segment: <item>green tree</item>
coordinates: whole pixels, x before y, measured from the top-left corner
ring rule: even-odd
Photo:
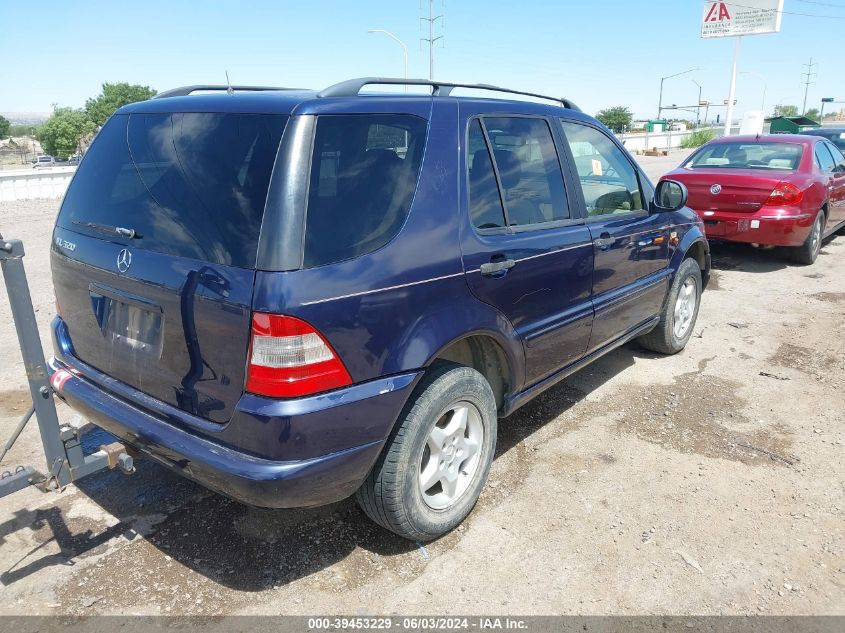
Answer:
[[[8,138],[11,125],[9,121],[4,117],[0,114],[0,139]]]
[[[820,121],[820,113],[818,108],[811,108],[805,112],[804,116],[815,121]]]
[[[599,111],[596,118],[613,131],[620,132],[625,128],[630,128],[633,116],[630,110],[624,106],[617,106]]]
[[[89,119],[98,127],[102,126],[111,115],[119,108],[127,104],[148,99],[155,95],[156,91],[147,86],[135,85],[124,82],[114,83],[102,83],[102,91],[97,97],[87,100],[85,104],[85,111]]]
[[[774,107],[774,116],[778,116],[791,117],[798,116],[799,112],[798,107],[794,105],[789,105],[779,104]]]
[[[94,132],[96,128],[84,111],[70,108],[62,108],[56,107],[52,115],[37,131],[37,137],[46,153],[61,159],[65,159],[77,150],[83,137]]]

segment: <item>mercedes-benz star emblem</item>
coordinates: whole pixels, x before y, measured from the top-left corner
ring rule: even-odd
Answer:
[[[132,256],[131,252],[127,249],[123,248],[119,253],[117,257],[117,268],[121,273],[125,273],[129,268],[131,266]]]
[[[711,195],[712,194],[718,194],[721,192],[722,188],[720,184],[713,184],[710,188]]]

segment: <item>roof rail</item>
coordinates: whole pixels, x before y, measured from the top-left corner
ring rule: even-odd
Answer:
[[[202,91],[219,91],[223,92],[230,91],[268,91],[291,90],[296,90],[295,88],[291,88],[264,86],[255,86],[237,85],[233,86],[223,85],[192,85],[180,87],[165,91],[156,95],[153,99],[173,97],[187,96],[195,92]]]
[[[492,91],[533,97],[553,101],[560,104],[569,109],[581,111],[572,101],[565,98],[558,97],[500,87],[494,85],[445,82],[423,79],[411,79],[366,77],[347,80],[328,87],[318,93],[317,97],[332,97],[357,96],[365,85],[419,85],[432,87],[432,96],[448,96],[454,88],[463,88]]]

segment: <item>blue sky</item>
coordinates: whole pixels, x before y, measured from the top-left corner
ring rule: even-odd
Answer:
[[[34,3],[29,0],[0,0],[0,111],[49,111],[52,103],[80,107],[106,80],[147,84],[159,90],[186,84],[224,82],[227,69],[233,82],[320,88],[349,77],[372,75],[402,76],[401,47],[383,34],[367,34],[367,29],[388,29],[405,41],[409,50],[409,76],[428,76],[428,49],[421,46],[420,0],[300,1],[203,2],[146,0],[136,3],[87,1]],[[703,3],[699,0],[516,1],[436,0],[435,9],[446,14],[444,47],[436,49],[435,78],[486,83],[566,96],[591,113],[608,106],[628,105],[638,117],[656,116],[660,77],[698,66],[703,70],[665,81],[664,104],[695,104],[699,92],[692,79],[703,85],[703,98],[718,103],[727,98],[733,41],[729,39],[700,40],[699,27]],[[845,31],[845,0],[786,0],[786,12],[834,16],[827,19],[784,14],[781,34],[744,37],[739,69],[765,76],[767,112],[777,102],[803,104],[802,66],[812,56],[817,63],[815,85],[810,87],[808,108],[826,95],[845,101],[845,67],[842,44]],[[764,82],[758,75],[741,74],[738,83],[738,113],[760,107]]]

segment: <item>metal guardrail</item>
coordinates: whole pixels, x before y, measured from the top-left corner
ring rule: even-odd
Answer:
[[[60,423],[55,405],[53,389],[50,384],[50,375],[42,347],[23,262],[25,251],[21,240],[4,240],[0,234],[0,263],[30,390],[31,404],[0,453],[0,463],[17,440],[32,417],[36,417],[46,460],[46,473],[42,474],[32,466],[18,466],[14,470],[0,473],[0,498],[37,483],[43,490],[60,489],[73,481],[105,468],[120,467],[126,474],[134,471],[133,460],[121,443],[115,443],[104,446],[90,455],[84,455],[79,430],[72,426]]]

